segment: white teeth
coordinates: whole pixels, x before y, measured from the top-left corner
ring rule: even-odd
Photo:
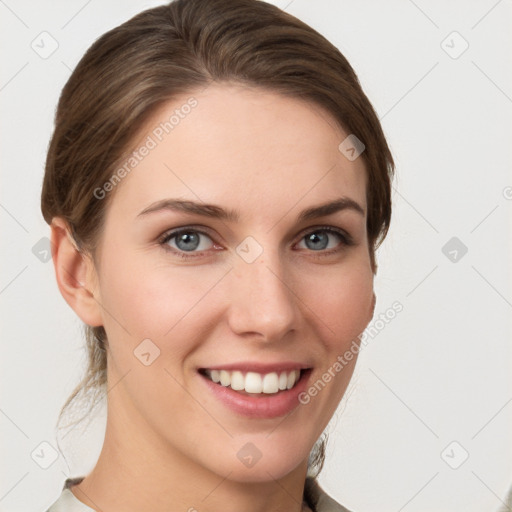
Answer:
[[[291,389],[293,386],[295,382],[295,375],[296,377],[295,371],[293,371],[288,374],[287,385],[287,389]]]
[[[231,382],[231,374],[224,370],[221,370],[220,373],[220,381],[221,385],[225,386],[229,386]]]
[[[278,377],[277,373],[273,372],[275,373],[269,373],[264,376],[262,384],[263,392],[268,394],[277,393],[279,389],[278,384]]]
[[[234,390],[239,391],[243,390],[249,393],[257,393],[274,394],[280,391],[292,388],[297,382],[300,376],[300,370],[283,371],[279,373],[273,372],[265,374],[261,374],[254,372],[248,372],[244,375],[241,371],[213,370],[206,370],[206,374],[213,382],[218,383],[225,387],[229,386]]]
[[[243,375],[242,372],[238,371],[234,371],[231,376],[231,388],[234,390],[244,390],[245,384],[245,380]]]
[[[285,390],[287,386],[287,381],[288,379],[287,374],[286,372],[282,372],[279,377],[279,389],[281,390]]]
[[[249,393],[261,393],[263,388],[262,379],[260,375],[254,372],[247,372],[245,379],[245,391]]]

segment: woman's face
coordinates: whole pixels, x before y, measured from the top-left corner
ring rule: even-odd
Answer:
[[[116,186],[107,213],[98,256],[95,296],[108,339],[109,419],[127,439],[144,439],[144,447],[160,460],[178,460],[241,481],[260,481],[282,477],[300,465],[304,468],[311,448],[331,418],[348,385],[357,356],[357,338],[373,316],[373,279],[366,229],[366,172],[362,158],[349,159],[337,148],[346,137],[331,116],[314,105],[266,91],[218,84],[166,104],[148,123],[136,145],[131,171]]]

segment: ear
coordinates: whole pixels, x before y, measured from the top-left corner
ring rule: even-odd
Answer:
[[[58,287],[63,297],[83,322],[91,326],[98,326],[103,325],[98,287],[98,279],[92,258],[88,255],[80,252],[73,239],[67,222],[58,216],[52,220],[51,229],[52,255]]]

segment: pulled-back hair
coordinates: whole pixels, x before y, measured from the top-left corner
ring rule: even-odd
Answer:
[[[337,48],[312,28],[279,8],[260,0],[175,0],[168,4],[144,11],[98,38],[81,59],[62,90],[55,117],[55,128],[48,150],[41,199],[42,214],[49,225],[56,216],[64,219],[79,249],[94,259],[104,225],[106,210],[114,192],[101,201],[94,192],[109,180],[130,149],[139,130],[160,106],[176,97],[205,87],[214,82],[229,82],[255,87],[313,103],[329,112],[347,134],[353,134],[365,144],[363,157],[367,175],[367,232],[372,268],[376,272],[375,251],[387,234],[391,215],[391,186],[394,164],[378,118],[349,63]],[[106,392],[108,340],[104,328],[85,325],[88,369],[61,409],[58,424],[67,408],[79,398],[86,402],[90,412]],[[308,474],[316,476],[323,466],[325,443],[323,435],[310,454]]]

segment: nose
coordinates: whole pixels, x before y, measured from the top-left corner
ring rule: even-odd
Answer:
[[[270,260],[262,256],[252,263],[247,263],[241,259],[235,263],[235,269],[232,273],[229,285],[229,293],[230,299],[228,317],[228,321],[232,331],[241,336],[257,336],[260,341],[275,342],[284,338],[287,333],[296,328],[299,317],[298,299],[293,292],[292,283],[287,282],[287,277],[280,262]]]

